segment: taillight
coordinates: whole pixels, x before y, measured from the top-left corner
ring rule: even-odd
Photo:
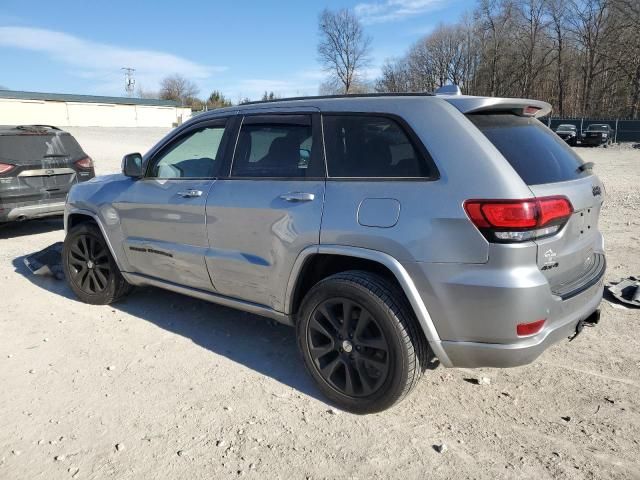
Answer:
[[[535,116],[536,113],[542,109],[540,107],[532,106],[526,106],[523,110],[523,115],[528,116]]]
[[[76,166],[82,169],[89,169],[93,168],[93,163],[91,158],[89,157],[85,157],[75,162]]]
[[[555,234],[565,225],[573,212],[573,208],[567,197],[557,196],[531,199],[513,200],[469,200],[464,203],[465,210],[470,219],[489,241],[502,243],[527,241]]]
[[[14,167],[15,169],[15,165],[10,164],[0,163],[0,175],[3,174],[7,173],[13,169]]]
[[[527,323],[521,323],[516,326],[517,336],[526,336],[533,335],[541,331],[547,319],[540,319],[542,320],[537,320],[533,322]]]

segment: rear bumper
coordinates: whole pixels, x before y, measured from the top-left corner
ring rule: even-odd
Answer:
[[[588,138],[590,137],[583,137],[581,140],[581,144],[586,145],[600,145],[605,144],[608,140],[608,138],[596,137]]]
[[[550,346],[574,334],[579,322],[588,318],[597,310],[602,298],[603,290],[602,279],[596,284],[575,298],[585,299],[585,303],[563,318],[561,322],[556,322],[552,328],[546,329],[538,335],[516,343],[500,344],[469,342],[444,341],[440,344],[448,356],[453,366],[470,368],[483,367],[514,367],[529,364],[541,355]]]
[[[65,203],[64,199],[58,200],[49,200],[15,203],[4,203],[0,202],[0,222],[6,222],[15,221],[61,215],[64,213]]]
[[[403,265],[412,278],[437,331],[439,348],[445,353],[443,365],[449,367],[513,367],[533,362],[547,347],[575,333],[576,325],[597,310],[603,296],[604,260],[587,276],[582,276],[579,282],[563,285],[562,291],[554,292],[551,285],[535,263],[535,249],[520,245],[511,248],[507,255],[503,255],[505,249],[494,248],[493,263],[481,264],[446,264],[408,263]],[[517,324],[535,322],[545,318],[544,328],[538,333],[527,337],[517,336]],[[515,268],[511,262],[516,259],[515,265],[529,265]],[[504,263],[507,256],[512,261]]]

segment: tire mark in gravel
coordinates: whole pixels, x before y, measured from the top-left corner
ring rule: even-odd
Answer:
[[[563,365],[556,364],[544,362],[539,362],[539,363],[551,368],[558,368],[567,370],[588,375],[594,376],[602,379],[609,380],[624,384],[640,389],[640,384],[628,379],[616,377],[608,376],[608,375],[581,369],[571,367]]]

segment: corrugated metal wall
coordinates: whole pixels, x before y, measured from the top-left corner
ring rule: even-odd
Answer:
[[[0,125],[17,125],[40,124],[52,125],[60,127],[75,126],[122,127],[171,127],[182,123],[192,117],[190,108],[167,106],[135,105],[68,102],[41,100],[10,99],[2,98],[0,102]]]

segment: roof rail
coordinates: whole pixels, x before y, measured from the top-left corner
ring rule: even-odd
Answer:
[[[416,97],[433,96],[433,94],[424,92],[410,92],[408,93],[373,93],[351,94],[332,95],[312,96],[291,97],[278,99],[268,100],[252,101],[241,104],[242,105],[251,105],[276,102],[283,102],[303,100],[335,99],[350,98],[366,98],[389,97]]]
[[[29,125],[20,125],[15,128],[23,130],[42,129],[48,129],[59,130],[61,129],[55,126],[40,124],[33,124]]]

